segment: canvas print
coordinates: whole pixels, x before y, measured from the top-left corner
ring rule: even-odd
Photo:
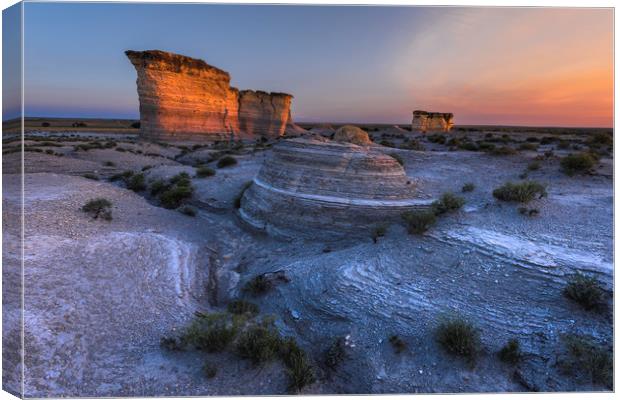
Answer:
[[[2,261],[3,389],[19,397],[110,397],[547,392],[613,392],[613,31],[613,8],[380,6],[140,3],[21,2],[3,10]]]

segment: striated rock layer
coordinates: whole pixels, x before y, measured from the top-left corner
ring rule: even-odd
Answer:
[[[247,222],[260,229],[287,235],[294,231],[297,235],[310,236],[322,233],[334,236],[344,233],[358,233],[366,235],[374,227],[400,219],[400,215],[405,211],[429,207],[430,201],[417,199],[414,185],[410,184],[402,166],[393,158],[374,149],[349,143],[327,142],[310,139],[294,139],[283,141],[274,147],[271,155],[265,162],[252,184],[245,192],[241,201],[240,215]]]
[[[151,139],[194,140],[232,140],[255,136],[278,137],[287,132],[299,132],[300,128],[293,124],[290,114],[292,95],[281,93],[268,93],[260,91],[239,91],[230,85],[230,75],[224,71],[209,65],[202,60],[157,50],[139,51],[128,51],[124,52],[137,70],[137,85],[140,105],[141,133],[143,137]]]
[[[430,112],[419,110],[413,111],[412,131],[424,132],[431,131],[436,131],[447,132],[451,130],[454,124],[453,121],[453,113],[444,113]]]

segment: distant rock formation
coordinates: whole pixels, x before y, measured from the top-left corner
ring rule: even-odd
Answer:
[[[369,137],[367,132],[358,127],[351,125],[344,125],[337,130],[334,135],[334,140],[338,142],[346,142],[351,143],[362,146],[370,145],[372,142]]]
[[[290,114],[292,95],[281,93],[270,93],[259,91],[242,91],[230,86],[230,75],[224,71],[209,65],[202,60],[157,50],[139,51],[129,51],[124,52],[137,70],[137,84],[140,106],[141,136],[152,139],[187,140],[233,140],[257,136],[278,137],[287,132],[300,132],[305,131],[293,123]]]
[[[421,132],[436,131],[447,132],[451,130],[453,126],[453,113],[446,113],[430,112],[419,110],[413,111],[412,130],[414,132]]]
[[[322,236],[337,237],[343,235],[367,235],[377,226],[399,220],[402,212],[428,207],[431,200],[421,200],[417,194],[415,185],[411,184],[403,168],[395,158],[384,154],[374,146],[360,146],[350,143],[302,138],[298,138],[279,142],[264,163],[252,184],[244,193],[241,202],[240,214],[243,220],[256,228],[283,235]]]

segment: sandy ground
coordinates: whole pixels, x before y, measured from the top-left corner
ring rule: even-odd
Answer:
[[[65,156],[25,152],[25,264],[24,323],[26,336],[25,395],[38,397],[272,394],[286,393],[287,380],[282,365],[277,360],[258,368],[230,353],[171,352],[159,348],[160,337],[180,331],[197,311],[221,310],[238,293],[242,284],[259,273],[284,270],[291,281],[256,299],[263,314],[273,314],[282,334],[294,336],[320,369],[322,354],[336,338],[349,335],[352,345],[342,366],[332,374],[320,374],[318,382],[304,389],[304,393],[405,393],[606,390],[602,387],[560,372],[557,363],[563,352],[559,337],[565,333],[585,334],[606,345],[612,343],[612,313],[588,313],[561,295],[569,275],[579,270],[597,276],[611,296],[613,289],[613,210],[612,159],[604,158],[596,175],[568,177],[560,172],[557,157],[548,158],[529,177],[547,185],[549,196],[529,204],[541,211],[535,218],[520,215],[515,204],[496,202],[491,191],[509,179],[515,181],[535,156],[547,149],[499,157],[478,152],[450,151],[444,146],[426,143],[427,151],[395,150],[403,157],[408,176],[419,181],[423,195],[435,197],[446,191],[460,192],[462,184],[473,181],[477,189],[462,196],[468,201],[461,211],[444,217],[423,236],[408,235],[403,225],[393,224],[376,245],[371,238],[334,242],[318,233],[314,239],[274,238],[250,230],[239,221],[232,203],[246,181],[253,179],[269,150],[239,154],[237,166],[217,170],[216,176],[191,180],[197,191],[190,203],[199,210],[195,218],[159,207],[147,193],[137,194],[103,178],[119,171],[153,166],[144,173],[148,180],[170,177],[182,171],[194,176],[196,159],[182,154],[180,148],[141,143],[129,138],[117,146],[134,149],[134,153],[105,149],[74,151],[72,142],[53,149]],[[18,153],[4,155],[3,227],[4,235],[4,340],[19,344],[19,184]],[[476,323],[484,347],[475,367],[445,353],[434,340],[434,330],[443,315],[459,314]],[[93,197],[104,197],[113,202],[112,221],[93,220],[79,209]],[[495,353],[511,338],[518,338],[526,356],[516,367],[501,364]],[[16,388],[19,375],[17,353],[3,354],[5,388]],[[386,338],[396,333],[408,343],[405,352],[396,355]],[[219,367],[216,378],[206,379],[200,369],[207,359]],[[97,173],[103,180],[95,181],[80,176],[86,172]]]

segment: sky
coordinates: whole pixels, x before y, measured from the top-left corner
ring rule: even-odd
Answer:
[[[238,88],[293,93],[293,119],[301,122],[409,123],[414,109],[454,113],[456,125],[494,124],[503,125],[611,127],[613,123],[613,13],[611,9],[416,7],[292,6],[206,5],[196,4],[24,3],[24,81],[25,115],[30,116],[139,118],[135,71],[124,55],[125,50],[159,49],[202,59],[231,74],[231,84]]]

